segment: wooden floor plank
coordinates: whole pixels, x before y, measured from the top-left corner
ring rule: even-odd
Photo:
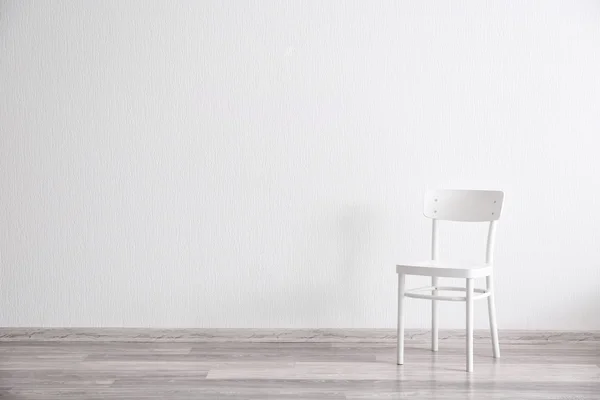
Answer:
[[[263,342],[173,343],[81,342],[42,342],[22,341],[0,342],[0,399],[7,399],[244,399],[397,399],[401,398],[452,399],[578,399],[583,400],[600,399],[600,343],[584,341],[562,342],[519,341],[502,345],[502,358],[494,359],[491,355],[491,345],[485,341],[475,341],[475,371],[469,375],[465,370],[464,340],[445,340],[437,353],[431,352],[423,342],[407,341],[404,367],[395,365],[395,347],[388,342],[271,343]]]

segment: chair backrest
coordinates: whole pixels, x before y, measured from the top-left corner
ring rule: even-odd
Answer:
[[[479,222],[498,220],[501,212],[504,195],[502,191],[471,190],[435,190],[427,193],[425,197],[424,208],[424,215],[429,218],[439,220]]]
[[[492,265],[495,236],[496,222],[500,217],[504,195],[503,191],[467,190],[435,190],[427,193],[425,197],[424,206],[424,215],[432,220],[432,239],[431,256],[432,260],[438,260],[438,236],[437,221],[441,220],[471,222],[490,222],[489,226],[486,250],[486,262]]]

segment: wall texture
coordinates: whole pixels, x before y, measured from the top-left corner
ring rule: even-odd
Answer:
[[[393,327],[395,323],[395,262],[428,256],[430,224],[421,214],[421,198],[427,188],[498,188],[506,191],[506,204],[498,233],[496,258],[499,326],[514,329],[600,329],[600,159],[600,4],[596,1],[364,1],[360,2],[288,1],[116,1],[95,2],[51,1],[0,1],[0,326],[129,327]],[[448,257],[483,257],[485,226],[446,224],[442,248]],[[428,302],[408,299],[407,327],[425,328],[429,320]],[[464,311],[460,304],[442,304],[441,326],[460,329]],[[483,302],[476,307],[476,328],[486,328],[486,308]]]

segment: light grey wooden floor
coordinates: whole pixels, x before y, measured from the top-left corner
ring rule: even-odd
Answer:
[[[432,353],[427,347],[427,341],[407,342],[405,366],[395,366],[395,349],[393,343],[244,343],[238,342],[202,343],[32,342],[0,342],[0,398],[13,399],[332,399],[396,399],[405,397],[431,399],[600,399],[600,343],[596,341],[568,342],[511,342],[502,346],[502,359],[494,360],[491,356],[491,345],[485,340],[476,341],[475,372],[468,375],[464,370],[464,344],[462,339],[442,340],[439,353]]]

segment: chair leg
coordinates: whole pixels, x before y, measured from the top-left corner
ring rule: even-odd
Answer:
[[[405,278],[405,274],[398,274],[398,300],[397,333],[397,365],[404,365],[404,310]]]
[[[432,351],[437,352],[438,350],[438,305],[436,300],[432,300],[432,334],[431,341]],[[438,277],[432,277],[432,286],[437,289],[438,281]],[[432,295],[438,295],[438,291],[433,289]]]
[[[489,322],[492,341],[493,349],[493,354],[495,358],[500,358],[500,353],[498,335],[496,318],[495,307],[495,303],[494,296],[495,298],[493,278],[491,275],[486,278],[486,284],[487,290],[490,294],[487,300],[488,302],[488,308]]]
[[[466,281],[466,337],[467,359],[467,371],[472,373],[473,369],[473,308],[474,278],[467,278]]]

